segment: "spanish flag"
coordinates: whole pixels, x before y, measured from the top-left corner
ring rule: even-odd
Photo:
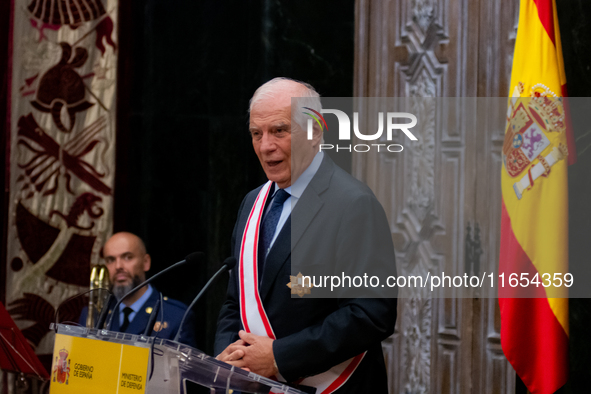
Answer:
[[[566,84],[555,0],[521,0],[518,29],[515,46],[505,138],[503,146],[501,242],[500,258],[499,301],[501,316],[501,342],[504,353],[531,393],[553,393],[566,383],[568,376],[568,289],[557,278],[564,280],[564,274],[568,272],[568,207],[567,166],[575,160],[574,146],[563,99],[566,95]],[[519,279],[517,287],[510,287],[509,275]],[[527,289],[520,286],[529,282]]]

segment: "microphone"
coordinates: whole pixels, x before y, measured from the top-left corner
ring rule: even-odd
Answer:
[[[187,263],[193,264],[198,262],[204,259],[204,253],[200,252],[194,252],[185,257],[185,259],[176,263],[161,271],[155,275],[149,278],[131,290],[127,293],[118,301],[113,309],[113,312],[106,326],[110,331],[114,316],[117,315],[118,308],[122,301],[130,295],[134,293],[141,288],[157,278],[171,270]]]
[[[96,322],[94,327],[95,329],[99,329],[104,326],[110,307],[114,298],[113,294],[111,293],[108,298],[104,304],[104,306]]]
[[[156,320],[158,315],[159,310],[162,306],[163,301],[162,298],[162,293],[160,293],[160,298],[158,299],[153,307],[149,320],[143,333],[143,337],[144,335],[146,337],[151,336],[154,326]]]
[[[223,264],[221,268],[215,273],[205,285],[194,299],[187,309],[182,319],[178,330],[176,335],[173,340],[174,341],[178,342],[181,335],[182,328],[185,321],[189,313],[197,302],[212,284],[223,272],[228,271],[234,268],[237,262],[236,258],[232,256],[225,259]]]

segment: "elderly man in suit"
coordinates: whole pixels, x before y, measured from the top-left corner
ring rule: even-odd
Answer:
[[[105,244],[103,248],[103,255],[109,274],[113,293],[118,300],[125,296],[128,292],[146,280],[146,272],[151,268],[151,257],[147,252],[143,241],[137,235],[127,232],[121,232],[113,235]],[[124,299],[120,305],[119,310],[111,313],[116,313],[111,330],[134,334],[142,334],[157,303],[160,299],[160,293],[149,284],[148,284]],[[173,339],[178,330],[180,322],[188,306],[179,301],[162,296],[163,304],[163,319],[157,319],[152,334],[165,339]],[[183,328],[180,341],[195,347],[195,337],[194,318],[192,312],[188,317],[186,324]],[[87,309],[85,308],[82,312],[80,319],[81,324],[86,323]]]
[[[370,262],[375,266],[390,266],[390,273],[395,272],[394,253],[388,224],[383,210],[371,190],[335,165],[319,148],[322,138],[322,130],[315,126],[310,140],[302,124],[292,123],[292,97],[304,97],[304,101],[320,103],[318,95],[310,85],[284,78],[276,78],[261,86],[251,100],[249,125],[253,146],[269,182],[249,193],[242,202],[233,235],[232,248],[239,263],[231,274],[226,301],[220,313],[216,335],[215,350],[218,359],[265,376],[279,379],[316,393],[387,393],[387,382],[381,341],[393,333],[396,316],[396,299],[376,298],[292,298],[289,286],[292,263],[307,275],[320,267],[337,267],[361,272]]]

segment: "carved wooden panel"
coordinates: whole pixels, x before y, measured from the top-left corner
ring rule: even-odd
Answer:
[[[489,271],[498,263],[500,223],[500,182],[490,181],[501,177],[500,150],[503,138],[503,125],[488,120],[505,118],[502,106],[488,108],[484,113],[474,112],[474,119],[454,119],[454,114],[442,114],[424,99],[413,111],[422,121],[413,129],[420,141],[393,140],[404,145],[404,153],[372,152],[353,156],[353,174],[368,184],[382,203],[389,218],[396,251],[399,275],[457,274],[465,271],[465,240],[473,236],[467,226],[480,235],[482,254],[477,269]],[[431,0],[357,0],[356,19],[355,95],[369,97],[506,97],[508,88],[517,17],[517,1]],[[498,303],[493,299],[431,299],[425,291],[415,289],[408,298],[400,299],[396,332],[382,344],[388,367],[391,393],[514,393],[515,377],[500,348]]]
[[[506,111],[504,100],[492,100],[483,112],[478,114],[478,122],[482,127],[477,139],[476,185],[476,205],[474,215],[474,221],[480,224],[482,244],[481,270],[491,272],[498,265],[500,242],[501,195],[500,181],[493,182],[489,180],[500,180],[501,163],[501,152],[505,125],[503,121]],[[518,1],[497,1],[480,2],[480,25],[478,80],[478,97],[507,97],[509,86],[513,52],[518,20]],[[473,346],[474,350],[474,364],[478,371],[473,380],[473,392],[484,393],[515,393],[515,376],[513,369],[504,356],[500,342],[500,316],[497,299],[482,298],[475,301]]]

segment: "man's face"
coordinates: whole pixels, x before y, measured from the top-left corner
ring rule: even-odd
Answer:
[[[251,110],[249,128],[251,133],[253,146],[268,179],[277,183],[280,188],[285,188],[293,184],[312,161],[317,151],[317,145],[320,139],[320,133],[311,141],[307,140],[305,132],[295,123],[292,128],[291,117],[291,96],[297,97],[299,92],[287,91],[282,94],[278,93],[275,97],[262,100],[256,103]]]
[[[254,149],[256,153],[268,179],[277,183],[280,188],[285,188],[291,185],[291,105],[283,106],[266,102],[259,103],[252,108],[250,118],[250,130]]]
[[[114,289],[120,289],[122,293],[126,293],[138,284],[145,280],[145,272],[149,270],[151,262],[150,257],[142,248],[139,240],[135,235],[124,233],[119,233],[110,238],[105,245],[103,249],[104,258],[110,275],[110,279]]]

